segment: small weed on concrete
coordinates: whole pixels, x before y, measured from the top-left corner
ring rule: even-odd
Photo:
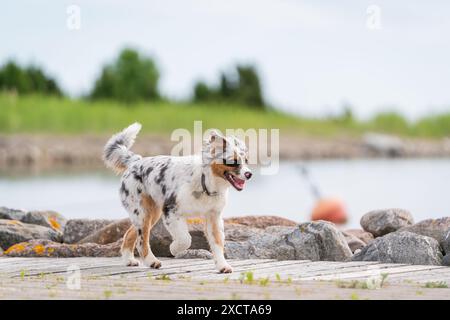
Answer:
[[[446,282],[442,281],[437,281],[433,282],[427,282],[424,287],[427,288],[448,288],[448,284]]]

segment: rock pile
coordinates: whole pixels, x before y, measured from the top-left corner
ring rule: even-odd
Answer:
[[[261,258],[283,260],[342,261],[378,261],[389,263],[440,265],[450,265],[450,217],[438,219],[430,219],[415,223],[410,212],[402,209],[386,209],[368,212],[361,219],[362,229],[341,230],[332,223],[323,221],[308,222],[299,224],[290,220],[273,216],[253,216],[230,218],[225,219],[225,254],[227,258],[242,259]],[[99,257],[120,256],[120,248],[123,236],[131,224],[129,220],[77,219],[67,220],[61,215],[52,211],[25,211],[0,207],[0,255],[26,257],[78,257],[82,256]],[[204,234],[204,222],[200,219],[188,220],[192,243],[190,250],[180,254],[175,258],[197,258],[210,259],[209,246]],[[161,220],[152,229],[150,244],[155,255],[163,257],[171,257],[169,247],[172,240]]]

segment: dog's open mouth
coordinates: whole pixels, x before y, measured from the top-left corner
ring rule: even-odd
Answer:
[[[224,176],[227,180],[236,190],[241,191],[243,190],[245,184],[245,180],[239,178],[227,171],[224,174]]]

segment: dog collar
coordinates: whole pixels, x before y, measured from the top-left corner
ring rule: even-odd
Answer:
[[[204,173],[202,173],[201,179],[202,193],[205,193],[209,196],[215,196],[219,193],[215,192],[211,192],[207,189],[206,184],[205,182],[206,178]]]

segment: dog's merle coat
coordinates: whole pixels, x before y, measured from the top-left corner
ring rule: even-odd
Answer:
[[[120,195],[123,206],[129,213],[133,226],[125,234],[122,252],[128,266],[140,263],[133,256],[135,243],[145,265],[158,268],[162,265],[150,250],[148,238],[151,228],[161,216],[166,227],[173,239],[170,250],[174,256],[190,247],[191,239],[186,221],[187,217],[204,217],[206,222],[206,234],[219,272],[231,272],[231,268],[224,259],[224,245],[223,221],[220,215],[227,199],[228,188],[230,184],[241,191],[245,181],[252,176],[246,164],[247,150],[243,142],[234,137],[225,137],[214,131],[205,143],[201,155],[179,157],[167,156],[159,156],[143,158],[129,151],[141,126],[135,123],[110,139],[104,149],[104,160],[107,166],[122,174],[120,189]]]

